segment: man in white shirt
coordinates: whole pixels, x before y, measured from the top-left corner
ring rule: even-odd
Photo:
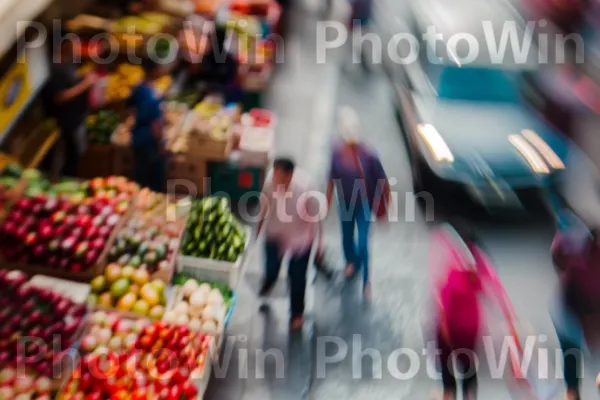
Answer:
[[[288,273],[290,292],[291,324],[292,329],[302,328],[307,271],[312,247],[319,232],[322,215],[319,201],[318,192],[311,190],[312,186],[308,175],[297,169],[293,161],[286,158],[281,158],[274,161],[272,178],[266,181],[261,198],[261,212],[258,227],[258,235],[264,226],[266,232],[265,249],[266,263],[263,284],[260,292],[261,296],[267,295],[273,288],[277,281],[283,257],[286,253],[290,254]]]

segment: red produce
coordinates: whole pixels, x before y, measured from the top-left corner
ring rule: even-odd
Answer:
[[[61,238],[62,238],[65,236],[69,229],[66,225],[61,225],[57,227],[55,231],[54,237]]]
[[[62,224],[63,225],[70,228],[75,227],[77,224],[77,216],[73,215],[66,215]]]
[[[75,253],[74,254],[77,259],[82,259],[87,251],[88,251],[89,245],[89,243],[85,241],[78,243],[75,249]]]
[[[48,258],[47,262],[51,267],[58,268],[59,266],[59,259],[57,255],[52,255]]]
[[[75,262],[77,263],[72,263],[69,268],[71,272],[75,273],[79,273],[83,271],[84,270],[84,266],[80,263]]]
[[[2,227],[2,235],[8,238],[14,236],[17,229],[15,222],[11,221],[7,221]]]
[[[59,250],[60,246],[60,239],[54,239],[50,241],[48,245],[48,250],[53,253]]]
[[[71,264],[71,259],[67,257],[63,258],[62,257],[59,261],[58,268],[62,270],[68,270]]]
[[[77,223],[76,221],[77,226],[82,228],[85,229],[89,228],[92,224],[92,219],[89,215],[85,214],[86,215],[79,215],[77,218]]]
[[[88,266],[90,266],[94,264],[98,261],[99,256],[99,252],[95,249],[91,249],[86,252],[84,259],[84,264]]]
[[[106,226],[108,225],[103,225],[103,226],[99,228],[99,235],[101,238],[108,239],[112,232],[112,227]]]
[[[39,244],[35,246],[33,253],[33,258],[40,261],[45,259],[47,254],[47,249],[45,245],[43,244]]]
[[[184,393],[187,399],[192,400],[190,399],[195,399],[198,394],[198,390],[196,386],[191,380],[188,380],[182,384],[182,390]]]
[[[38,238],[38,236],[36,232],[31,232],[27,234],[24,241],[26,245],[32,247],[36,245]]]
[[[174,385],[176,386],[172,386],[169,392],[169,394],[167,398],[169,400],[179,400],[181,397],[183,392],[180,386]]]
[[[71,302],[65,299],[64,299],[54,305],[54,312],[61,317],[65,316],[69,310],[71,306]]]
[[[79,227],[75,227],[77,228],[72,229],[69,235],[77,240],[78,240],[82,238],[85,232],[83,228]]]
[[[72,236],[69,237],[62,241],[61,245],[61,249],[64,253],[69,254],[73,254],[74,249],[76,242],[76,238]]]
[[[40,226],[38,231],[40,236],[40,239],[45,242],[50,240],[53,238],[54,234],[54,230],[52,226],[52,225],[47,222],[41,222]]]
[[[33,312],[36,306],[36,304],[35,300],[31,299],[27,300],[21,307],[22,313],[29,314]]]
[[[97,238],[99,233],[99,229],[97,226],[93,225],[89,227],[85,233],[85,237],[89,240],[93,240]]]
[[[44,205],[44,211],[48,213],[52,213],[59,210],[60,209],[60,205],[59,201],[55,198],[49,198],[51,199],[47,199]]]
[[[28,212],[31,208],[33,206],[33,202],[31,199],[25,198],[20,198],[15,205],[15,208]]]
[[[52,214],[50,218],[51,221],[54,226],[59,225],[63,223],[65,219],[66,215],[66,212],[61,210],[62,211],[57,211]]]
[[[44,209],[43,205],[41,204],[34,204],[30,212],[31,214],[37,216],[41,214]]]
[[[18,226],[19,225],[16,230],[15,233],[17,239],[22,242],[25,238],[27,235],[28,231],[26,226],[22,225],[22,221],[17,222]]]

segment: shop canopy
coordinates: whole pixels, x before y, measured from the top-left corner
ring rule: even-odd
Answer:
[[[16,42],[18,37],[22,35],[26,27],[51,4],[52,0],[0,0],[0,57],[4,56]]]

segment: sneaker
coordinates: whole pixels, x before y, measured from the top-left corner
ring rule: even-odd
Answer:
[[[372,289],[370,281],[369,283],[366,283],[363,290],[363,293],[365,300],[370,301],[372,298]]]

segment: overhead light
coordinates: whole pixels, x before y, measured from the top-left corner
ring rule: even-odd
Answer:
[[[434,126],[429,124],[421,124],[417,126],[417,130],[420,135],[426,143],[435,159],[439,162],[445,161],[450,163],[454,162],[454,157],[450,149],[442,137]]]
[[[540,174],[549,174],[550,170],[548,166],[542,158],[522,135],[509,135],[509,142],[518,150],[528,163],[534,172]]]
[[[538,134],[531,130],[523,130],[522,134],[538,151],[545,159],[548,163],[553,169],[565,169],[565,166],[563,162],[547,143],[541,138]]]

